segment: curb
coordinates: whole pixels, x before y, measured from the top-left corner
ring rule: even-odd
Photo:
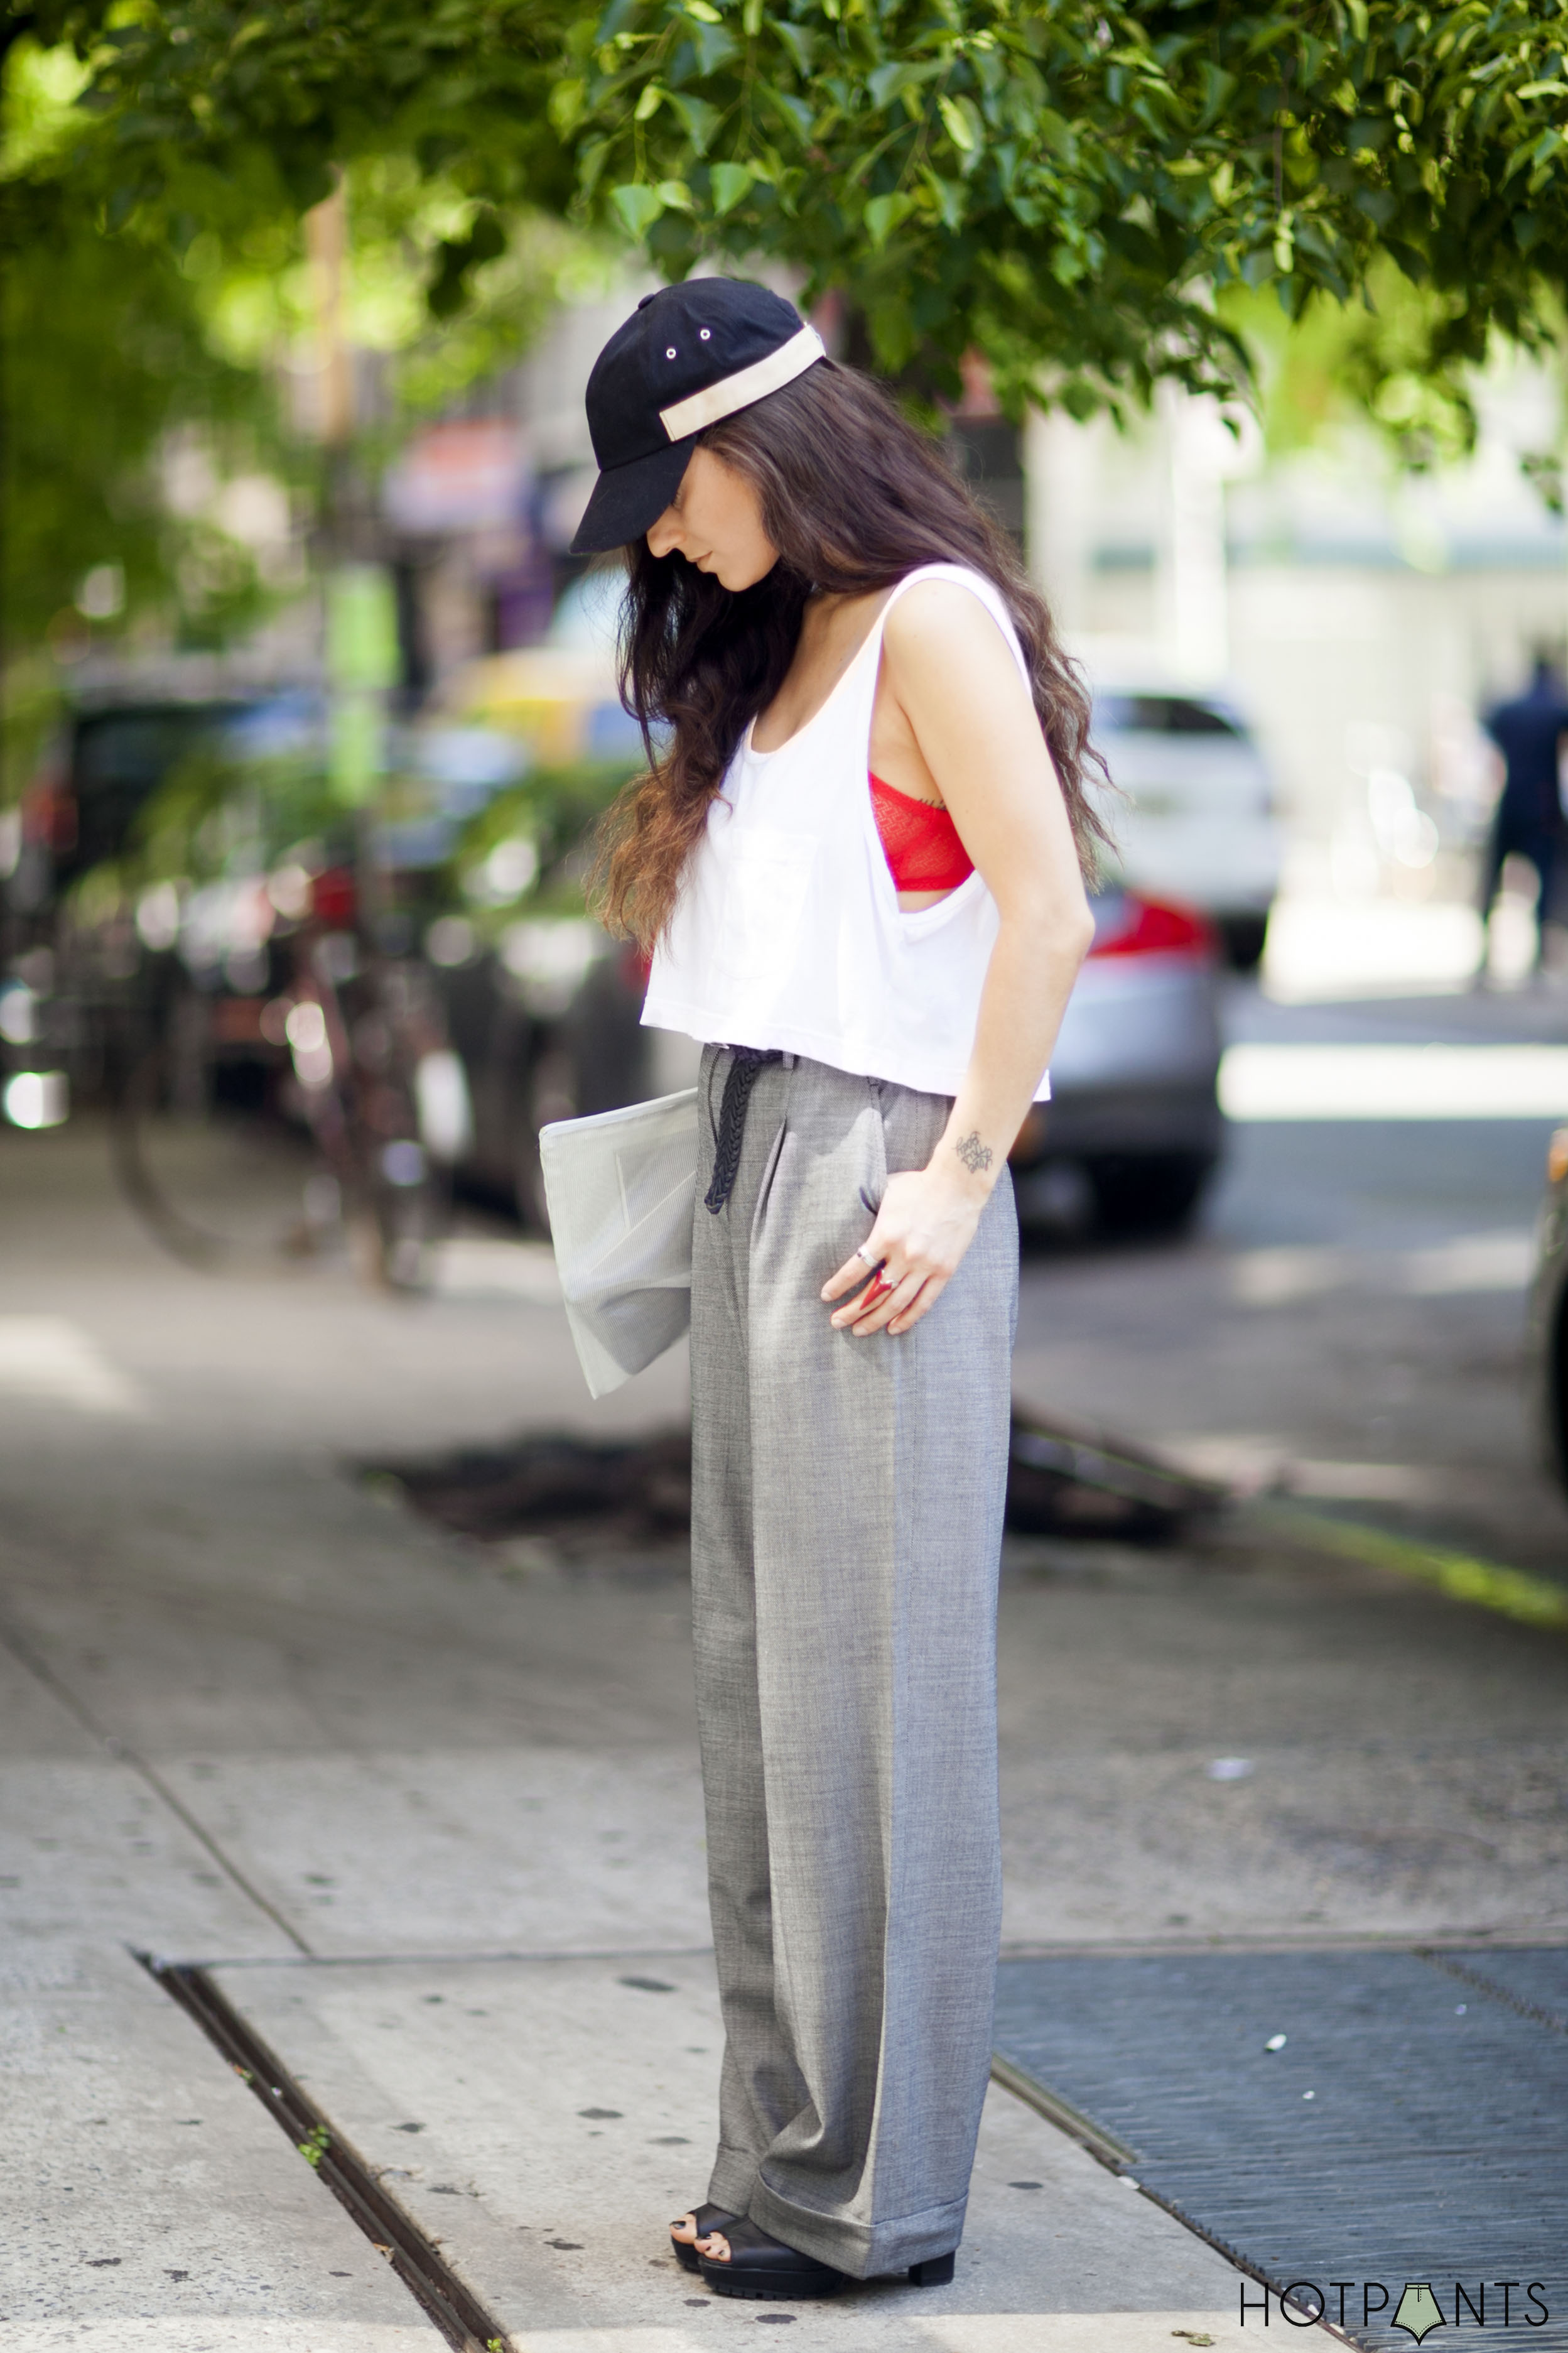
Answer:
[[[1394,1535],[1381,1528],[1286,1504],[1257,1503],[1245,1515],[1320,1551],[1391,1571],[1430,1587],[1451,1599],[1489,1609],[1517,1622],[1556,1632],[1568,1632],[1568,1588],[1546,1579],[1448,1548]]]

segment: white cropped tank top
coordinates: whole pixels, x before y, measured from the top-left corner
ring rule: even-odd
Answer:
[[[996,905],[978,871],[939,902],[916,913],[902,912],[875,819],[868,782],[870,729],[886,615],[900,596],[922,579],[947,579],[969,588],[994,617],[1028,685],[1027,665],[1004,600],[990,581],[963,566],[932,564],[911,572],[895,586],[863,644],[816,714],[775,752],[753,750],[749,728],[710,807],[707,828],[688,865],[673,915],[654,955],[642,1022],[708,1042],[780,1050],[926,1093],[955,1095],[971,1057],[982,989],[999,925]]]

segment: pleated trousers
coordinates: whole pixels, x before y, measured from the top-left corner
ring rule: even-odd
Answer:
[[[1017,1283],[1017,1225],[1005,1171],[955,1278],[908,1335],[861,1339],[832,1330],[820,1287],[866,1238],[889,1175],[927,1165],[952,1103],[798,1058],[763,1067],[752,1094],[735,1187],[717,1215],[703,1207],[730,1054],[710,1047],[703,1055],[692,1299],[694,1635],[712,1921],[726,2037],[711,2201],[856,2278],[894,2272],[959,2243],[988,2070],[1001,1898],[995,1705],[995,1614]]]

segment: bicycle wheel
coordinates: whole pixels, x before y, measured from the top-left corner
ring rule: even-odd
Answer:
[[[341,1190],[310,1131],[285,1117],[279,1102],[289,1058],[261,1033],[258,1001],[192,994],[178,999],[157,1033],[141,1042],[117,1091],[111,1124],[112,1160],[124,1196],[160,1244],[188,1263],[212,1267],[238,1260],[280,1264],[326,1247],[337,1231]]]

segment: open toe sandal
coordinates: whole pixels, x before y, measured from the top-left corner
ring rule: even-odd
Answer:
[[[691,2210],[696,2225],[696,2238],[701,2239],[717,2231],[727,2232],[738,2221],[737,2217],[718,2206],[709,2203]],[[683,2215],[671,2223],[671,2247],[681,2267],[695,2275],[699,2270],[699,2259],[696,2243],[674,2238],[674,2230],[687,2218]]]
[[[750,2221],[739,2220],[728,2225],[713,2224],[710,2229],[722,2229],[731,2249],[727,2261],[700,2255],[697,2266],[709,2285],[721,2295],[748,2299],[789,2300],[819,2298],[831,2295],[847,2284],[847,2275],[771,2238]]]

